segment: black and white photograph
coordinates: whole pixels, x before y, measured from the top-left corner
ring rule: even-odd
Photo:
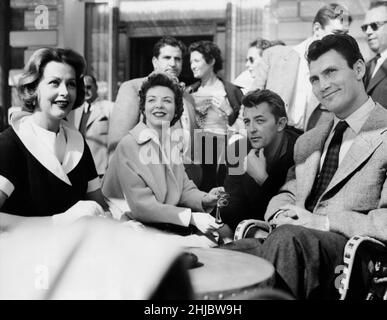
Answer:
[[[0,300],[137,300],[133,314],[143,319],[224,317],[230,319],[250,319],[261,301],[338,301],[387,300],[387,0],[1,0],[0,5]]]

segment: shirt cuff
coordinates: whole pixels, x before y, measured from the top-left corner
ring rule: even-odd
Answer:
[[[87,193],[90,193],[95,191],[101,188],[101,182],[99,177],[97,177],[94,179],[89,181],[88,184]]]
[[[15,188],[13,184],[8,179],[3,176],[0,175],[0,190],[4,192],[9,198],[13,192]]]
[[[188,208],[178,213],[178,217],[181,222],[182,226],[188,227],[190,223],[191,219],[191,213],[192,215],[191,209],[188,209]]]
[[[269,219],[269,221],[272,220],[276,219],[280,214],[286,211],[287,210],[282,209],[278,209],[280,210],[277,210],[273,216],[271,216],[273,217]]]

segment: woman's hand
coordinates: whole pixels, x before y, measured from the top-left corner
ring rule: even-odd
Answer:
[[[70,224],[83,217],[88,216],[98,216],[107,217],[107,215],[103,208],[95,201],[79,201],[64,212],[60,214],[55,215],[51,218],[53,218],[54,225],[66,225]]]
[[[218,229],[224,225],[216,223],[215,218],[210,215],[210,214],[199,212],[193,212],[191,216],[191,219],[190,224],[196,226],[196,228],[200,231],[205,234],[211,234]]]
[[[212,210],[216,205],[219,198],[220,193],[225,191],[224,188],[225,187],[218,187],[211,189],[202,199],[202,206],[205,211],[212,211]]]

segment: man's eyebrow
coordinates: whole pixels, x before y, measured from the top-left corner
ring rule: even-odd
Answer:
[[[256,119],[265,118],[264,115],[257,115],[256,117],[255,115],[253,119]]]

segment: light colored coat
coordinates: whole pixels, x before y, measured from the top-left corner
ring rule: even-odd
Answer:
[[[120,86],[115,103],[115,104],[111,119],[111,125],[109,131],[109,152],[113,152],[121,139],[128,134],[128,132],[136,126],[140,119],[139,103],[140,101],[139,92],[143,83],[147,78],[138,78],[126,81]],[[194,100],[188,93],[184,93],[183,96],[184,109],[186,110],[188,121],[184,129],[188,129],[192,138],[194,135],[194,129],[197,128],[195,119]],[[191,142],[191,150],[193,150],[192,140]]]
[[[105,174],[108,164],[107,135],[108,135],[110,114],[111,114],[114,103],[106,100],[96,100],[92,105],[92,107],[86,127],[86,136],[85,138],[93,157],[98,174],[101,175]],[[74,110],[67,116],[68,122],[72,123],[77,129],[79,129],[84,108],[84,104]]]
[[[285,101],[286,110],[289,116],[289,108],[293,109],[299,107],[295,105],[295,100],[300,59],[300,55],[293,47],[287,46],[277,45],[264,50],[262,55],[264,63],[260,69],[259,69],[253,84],[254,88],[264,89],[268,89],[278,94]],[[319,104],[314,95],[304,112],[304,128],[305,128],[313,112]]]
[[[387,110],[377,103],[373,110],[345,156],[327,188],[318,201],[312,213],[329,216],[330,231],[339,233],[349,237],[356,235],[370,236],[382,240],[387,240],[387,184],[386,180],[387,160]],[[264,219],[269,220],[281,206],[289,203],[304,208],[306,200],[311,191],[315,178],[318,173],[322,150],[333,125],[333,121],[321,125],[307,132],[298,139],[295,146],[294,154],[295,166],[289,170],[287,180],[277,196],[273,197],[269,204]]]
[[[144,123],[140,122],[119,143],[111,161],[103,183],[103,192],[105,196],[112,198],[125,198],[131,210],[131,218],[146,223],[170,223],[183,226],[188,226],[191,218],[191,211],[204,212],[202,205],[202,199],[205,193],[198,190],[194,183],[188,179],[183,163],[167,162],[159,144],[153,136],[151,131]],[[183,151],[183,146],[172,143],[171,150]],[[147,164],[148,155],[152,155],[153,162]]]

